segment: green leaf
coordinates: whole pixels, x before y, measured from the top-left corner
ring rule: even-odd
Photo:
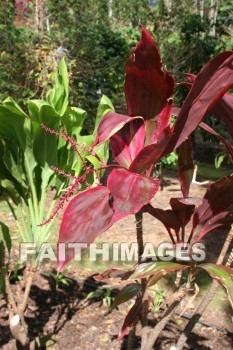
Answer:
[[[111,101],[107,96],[103,95],[101,98],[99,105],[98,105],[96,117],[94,129],[95,130],[94,133],[95,134],[98,127],[101,119],[103,115],[110,111],[110,110],[115,111],[114,107]]]
[[[9,98],[0,104],[0,135],[6,139],[11,142],[15,142],[20,145],[23,150],[25,150],[27,137],[28,125],[29,120],[26,120],[27,116],[21,109],[12,99]]]
[[[109,156],[109,142],[105,142],[95,147],[95,152],[102,161],[107,164],[107,163]],[[98,169],[102,167],[102,165],[98,158],[93,155],[88,155],[90,156],[86,156],[86,158],[89,162],[93,164],[94,168],[94,169]],[[98,171],[98,175],[100,178],[104,175],[105,169]]]
[[[228,156],[224,153],[221,152],[217,154],[215,158],[215,166],[216,168],[220,168],[220,167],[223,162],[227,157]]]
[[[3,241],[0,241],[0,270],[1,272],[1,267],[3,267],[5,262],[5,249]]]
[[[47,100],[54,108],[57,113],[61,116],[63,116],[67,108],[68,104],[68,90],[69,84],[67,68],[65,61],[65,58],[62,58],[61,62],[60,62],[57,75],[53,89],[49,90],[47,94]]]
[[[168,273],[187,269],[189,266],[187,265],[171,262],[155,261],[157,262],[152,262],[140,264],[136,269],[132,275],[129,277],[132,279],[144,278],[145,277],[157,274],[161,275],[160,279],[161,278]]]
[[[81,158],[76,154],[74,152],[73,164],[72,162],[71,168],[74,172],[75,176],[81,175],[80,174],[83,168],[83,162]],[[90,146],[93,143],[94,139],[92,135],[87,135],[83,136],[79,135],[76,138],[78,144],[82,145],[86,148]],[[88,160],[89,153],[87,150],[80,148],[79,149],[80,154],[83,159],[87,158]]]
[[[99,290],[93,291],[89,293],[88,294],[86,298],[86,300],[88,300],[94,298],[98,298],[102,296],[103,296],[104,292],[102,289],[97,289]]]
[[[7,225],[6,225],[2,222],[0,222],[0,225],[2,233],[3,238],[9,254],[10,254],[11,248],[11,239],[9,229]]]
[[[4,151],[3,160],[6,167],[10,174],[19,182],[21,186],[27,188],[27,183],[23,166],[23,155],[20,151],[19,149],[15,150],[12,150],[11,144],[5,144],[4,147]],[[13,152],[15,153],[16,159],[14,159]]]
[[[227,290],[228,298],[233,308],[233,269],[225,266],[223,265],[219,265],[211,263],[204,263],[206,264],[201,264],[197,266],[201,268],[208,272],[209,275],[213,278],[217,280],[219,284],[223,285],[226,289]]]
[[[129,284],[124,287],[123,288],[118,294],[115,298],[112,305],[112,309],[116,308],[119,305],[131,299],[137,295],[141,290],[141,285],[136,283],[131,283],[133,284]]]
[[[82,129],[82,126],[87,114],[87,112],[80,108],[74,107],[67,107],[66,111],[62,118],[62,122],[66,128],[67,134],[71,136],[72,137],[75,135],[79,135]]]
[[[38,100],[33,100],[28,103],[29,112],[32,123],[33,145],[33,151],[36,159],[39,165],[44,166],[46,162],[47,164],[57,166],[57,148],[58,138],[56,135],[52,135],[44,130],[41,125],[43,124],[53,130],[58,131],[59,129],[60,118],[52,106],[47,103],[38,103]]]

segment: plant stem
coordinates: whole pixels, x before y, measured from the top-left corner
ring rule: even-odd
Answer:
[[[127,350],[132,350],[136,347],[134,347],[135,339],[135,335],[136,327],[134,326],[130,331],[128,337],[127,346]]]
[[[212,280],[211,286],[207,294],[198,306],[195,312],[186,326],[179,338],[176,345],[176,350],[182,350],[190,334],[209,304],[210,302],[213,298],[218,288],[219,284],[216,280]],[[233,238],[233,228],[231,228],[230,232],[229,232],[224,244],[217,261],[217,264],[222,264]]]
[[[143,226],[142,224],[143,220],[143,216],[142,212],[139,212],[135,214],[136,224],[137,243],[138,247],[138,262],[140,262],[141,258],[141,257],[143,254],[144,249],[143,234]]]
[[[146,328],[148,324],[148,299],[146,293],[147,278],[142,278],[141,281],[142,289],[141,294],[142,292],[142,305],[141,320],[142,328],[141,343],[141,347],[143,347],[145,342],[146,342],[147,337],[147,333]],[[143,232],[143,214],[140,210],[136,215],[135,213],[136,225],[137,240],[138,248],[138,263],[140,263],[144,251]]]
[[[9,324],[11,332],[17,343],[17,347],[21,347],[24,349],[28,348],[29,341],[28,334],[28,326],[26,322],[25,323],[25,318],[24,314],[27,307],[28,301],[29,296],[33,280],[36,270],[35,268],[31,268],[27,265],[24,277],[25,279],[25,290],[22,296],[19,288],[17,295],[18,295],[19,301],[15,301],[17,300],[12,290],[10,283],[9,272],[6,266],[4,273],[5,291],[5,295],[4,296],[6,300],[9,312]],[[5,245],[5,260],[7,255],[7,250]],[[8,255],[8,261],[9,259],[9,253]],[[22,289],[22,285],[20,288]]]
[[[172,301],[163,315],[161,321],[157,323],[155,327],[150,334],[145,345],[142,349],[145,350],[152,350],[155,343],[161,332],[165,327],[171,318],[175,309],[179,304],[186,294],[189,289],[190,286],[187,284],[185,284],[180,287],[178,291],[172,295]]]
[[[137,246],[138,244],[138,263],[140,263],[142,255],[143,255],[144,248],[143,235],[143,215],[141,211],[139,211],[139,212],[135,214],[136,224]],[[147,321],[148,307],[148,301],[144,300],[147,280],[144,277],[141,281],[142,287],[142,306],[141,319],[142,327],[143,328],[147,325],[148,319]],[[127,350],[132,350],[136,347],[134,347],[135,339],[135,335],[136,327],[135,327],[130,331],[128,339]],[[143,343],[144,336],[143,333],[143,329],[142,328],[142,343]]]
[[[16,304],[14,295],[11,288],[8,274],[7,271],[5,275],[6,295],[6,300],[8,301],[9,317],[10,329],[13,336],[16,340],[22,347],[26,349],[26,345],[29,343],[28,334],[28,326],[25,320],[24,312],[25,312],[28,302],[28,300],[32,284],[36,269],[27,269],[25,277],[26,281],[26,285],[24,293],[22,299],[22,303]],[[18,317],[18,322],[15,322],[13,318]]]

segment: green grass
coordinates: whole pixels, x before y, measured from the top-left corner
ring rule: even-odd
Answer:
[[[229,175],[233,170],[233,169],[225,168],[224,167],[216,168],[214,164],[211,164],[202,163],[198,164],[198,169],[197,176],[199,176],[208,179],[216,180],[222,177]]]
[[[229,175],[233,170],[233,169],[223,167],[217,168],[216,168],[214,164],[200,163],[198,163],[197,179],[198,181],[198,178],[202,178],[210,180],[216,180],[222,177]],[[178,166],[176,165],[170,165],[172,166],[168,166],[164,167],[164,170],[173,171],[177,173],[178,169]]]

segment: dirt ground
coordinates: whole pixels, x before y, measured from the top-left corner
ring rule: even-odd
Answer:
[[[47,348],[57,350],[69,349],[86,350],[121,350],[126,349],[127,336],[119,343],[116,339],[131,303],[124,303],[119,309],[109,313],[105,297],[109,286],[96,282],[92,276],[96,272],[95,265],[71,264],[67,271],[67,275],[70,279],[69,286],[60,285],[56,291],[54,280],[41,270],[36,276],[31,292],[29,304],[26,314],[31,339],[36,339],[38,349]],[[188,342],[186,349],[201,350],[233,349],[233,334],[232,311],[225,292],[221,286],[216,296],[201,319],[202,323],[197,325]],[[174,344],[196,305],[209,286],[211,280],[205,275],[200,281],[200,292],[195,300],[185,312],[185,317],[180,318],[178,313],[182,311],[182,305],[161,335],[154,348],[168,350]],[[134,217],[132,216],[117,223],[107,232],[100,236],[100,242],[135,242],[135,226]],[[170,196],[177,197],[181,195],[178,183],[169,172],[165,178],[165,188],[155,196],[152,205],[162,208],[168,208]],[[160,241],[169,241],[162,224],[145,214],[144,221],[145,242],[152,242],[156,245]],[[12,350],[16,349],[14,341],[11,336],[7,322],[8,314],[5,302],[2,298],[0,302],[0,349],[7,350]],[[215,261],[225,239],[224,233],[217,232],[207,237],[205,241],[207,249],[207,260]],[[201,197],[206,189],[206,185],[192,184],[190,196]],[[159,289],[171,293],[172,276],[164,279],[159,285]],[[112,279],[109,283],[111,288],[111,296],[115,295],[120,287],[119,280]],[[102,297],[86,300],[86,297],[92,290],[104,290]],[[158,316],[157,312],[150,314],[150,325],[154,325]],[[140,349],[140,326],[137,330],[137,343],[134,349]],[[108,268],[109,264],[102,263],[97,268],[98,272]],[[16,290],[17,282],[12,286]]]

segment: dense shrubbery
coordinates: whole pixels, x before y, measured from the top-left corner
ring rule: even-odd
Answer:
[[[207,0],[204,8],[196,8],[196,2],[191,0],[155,1],[109,1],[103,0],[96,2],[92,0],[82,1],[61,1],[57,2],[46,0],[41,2],[41,7],[36,10],[34,1],[28,2],[26,10],[19,14],[15,9],[14,0],[5,0],[5,5],[0,10],[1,23],[0,27],[1,45],[0,68],[0,100],[10,95],[22,106],[24,98],[33,97],[44,98],[46,92],[53,80],[57,62],[61,56],[67,55],[70,73],[71,88],[70,99],[72,104],[82,106],[89,114],[84,128],[90,130],[93,125],[95,112],[100,96],[105,94],[111,98],[118,110],[125,109],[125,103],[122,91],[122,83],[124,79],[124,69],[123,64],[131,49],[138,40],[138,28],[141,24],[146,25],[154,34],[162,55],[177,81],[183,81],[185,72],[197,73],[205,62],[221,51],[232,47],[232,32],[230,17],[233,9],[230,1],[221,1],[216,22],[211,21],[210,7]],[[182,87],[177,90],[175,98],[179,103],[188,91]]]

